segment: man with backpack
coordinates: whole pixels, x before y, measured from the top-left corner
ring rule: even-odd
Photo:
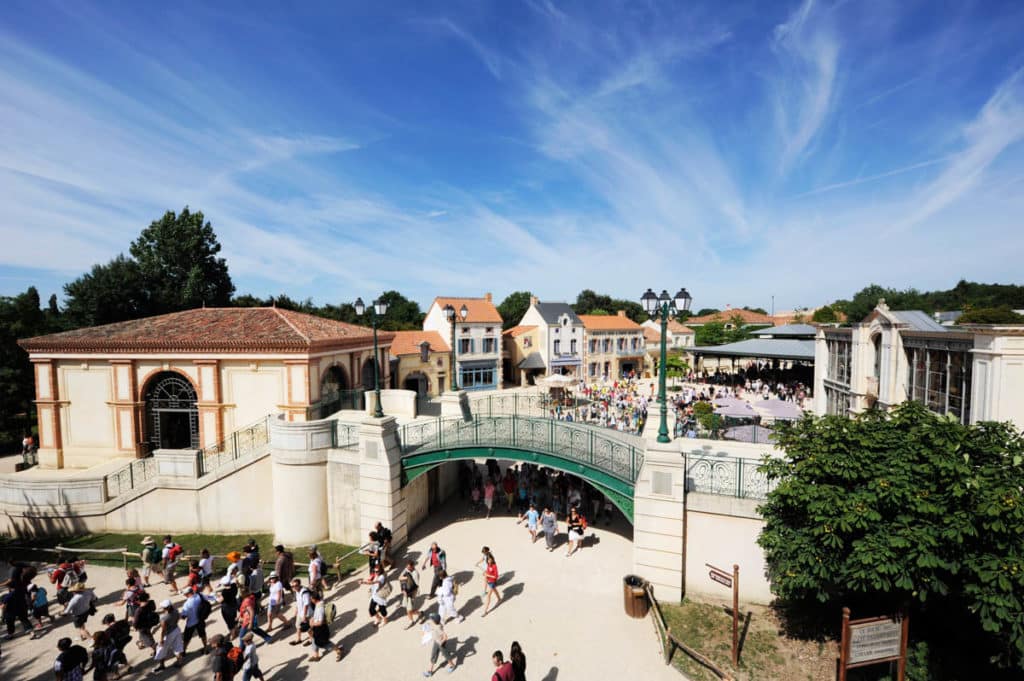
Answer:
[[[441,585],[443,578],[442,574],[446,569],[446,555],[436,542],[433,542],[423,563],[420,569],[425,569],[428,563],[432,566],[434,574],[428,598],[434,598],[436,593],[437,588]]]
[[[226,636],[217,633],[211,640],[211,665],[214,681],[231,681],[241,666],[242,655],[238,654],[230,655],[234,650]],[[234,666],[237,659],[238,667]]]
[[[203,645],[204,654],[208,647],[205,624],[212,610],[210,603],[200,592],[198,585],[187,598],[182,608],[181,613],[185,620],[185,627],[182,639],[183,652],[187,652],[188,646],[193,636],[198,635]]]
[[[156,605],[151,599],[147,592],[143,591],[137,596],[138,606],[132,624],[139,635],[139,640],[137,644],[139,648],[149,648],[155,652],[156,642],[151,632],[159,623],[159,616],[157,612]]]
[[[391,553],[391,548],[393,535],[391,530],[383,526],[382,522],[378,521],[376,524],[375,529],[381,548],[381,559],[384,565],[385,569],[389,569],[393,564]]]
[[[176,568],[179,558],[185,552],[182,546],[172,541],[171,535],[165,535],[163,539],[164,548],[161,555],[165,582],[169,583],[173,594],[179,591],[176,581]]]
[[[162,569],[162,561],[161,549],[157,547],[155,542],[150,536],[146,536],[142,541],[142,558],[143,562],[142,573],[143,587],[150,587],[150,576],[154,570],[159,573]]]
[[[290,645],[298,645],[302,643],[302,634],[308,632],[310,628],[310,619],[313,613],[312,596],[311,591],[307,588],[302,586],[301,581],[297,578],[293,578],[291,585],[291,589],[296,595],[296,613],[295,617],[296,637],[295,641],[290,642]],[[311,638],[307,637],[306,645],[311,644]]]

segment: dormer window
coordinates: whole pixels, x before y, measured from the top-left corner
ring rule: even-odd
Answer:
[[[428,342],[424,341],[420,343],[420,361],[424,363],[429,362],[429,353],[430,347]]]

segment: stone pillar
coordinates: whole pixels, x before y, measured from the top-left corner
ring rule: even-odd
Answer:
[[[114,408],[115,420],[115,449],[122,455],[140,456],[140,452],[138,435],[140,428],[138,421],[140,412],[136,399],[137,390],[135,369],[133,360],[110,360],[113,390],[113,400],[110,405]]]
[[[440,400],[441,404],[441,416],[446,417],[459,416],[468,419],[470,416],[467,392],[463,390],[459,390],[454,392],[448,392],[442,395]]]
[[[290,545],[311,544],[329,538],[327,482],[327,463],[328,451],[333,442],[334,421],[289,422],[279,418],[272,418],[270,428],[272,472],[274,533],[276,541]]]
[[[658,599],[667,603],[678,602],[682,599],[684,582],[685,500],[686,479],[685,460],[676,442],[661,444],[647,440],[644,462],[636,483],[634,499],[634,569],[636,574],[650,581]]]
[[[311,405],[310,382],[310,364],[308,360],[288,360],[284,362],[286,374],[286,396],[284,411],[288,421],[306,421],[307,408]]]
[[[61,401],[59,395],[58,368],[52,360],[32,360],[35,375],[38,439],[38,462],[40,468],[60,469],[64,467],[61,422]]]
[[[201,437],[200,446],[205,447],[217,444],[224,440],[225,436],[223,422],[223,410],[219,360],[193,360],[196,366],[198,378],[197,383],[197,406]]]
[[[367,540],[369,532],[373,530],[377,522],[381,522],[393,532],[393,550],[406,545],[408,538],[408,530],[405,503],[401,488],[401,470],[400,449],[397,437],[397,423],[393,416],[385,416],[381,418],[365,418],[360,426],[358,447],[359,477],[358,497],[360,524],[360,540],[352,543],[362,544]]]

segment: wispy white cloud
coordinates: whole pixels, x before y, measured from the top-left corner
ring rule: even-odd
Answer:
[[[773,47],[783,67],[775,80],[775,110],[782,143],[779,166],[784,173],[796,163],[815,139],[827,119],[834,102],[840,44],[821,11],[815,9],[815,0],[804,0],[788,19],[774,28]]]
[[[498,53],[487,47],[471,33],[447,18],[441,18],[437,22],[467,46],[480,60],[495,79],[502,80],[502,59]]]

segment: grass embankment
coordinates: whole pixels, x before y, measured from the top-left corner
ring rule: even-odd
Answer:
[[[140,553],[142,534],[110,534],[104,533],[62,539],[22,540],[0,539],[0,557],[53,563],[57,554],[32,549],[43,548],[65,547],[71,550],[96,549],[116,549],[126,547],[129,552]],[[213,556],[222,557],[230,551],[240,550],[250,538],[256,540],[267,571],[271,570],[275,558],[273,534],[223,535],[174,534],[173,539],[182,546],[187,554],[197,556],[203,548],[207,548]],[[356,547],[330,542],[318,543],[318,549],[334,573],[334,563],[337,558],[350,552]],[[80,556],[90,564],[122,566],[124,561],[120,554],[93,554],[83,551]],[[340,571],[343,576],[366,566],[366,558],[358,553],[343,560]],[[305,564],[308,560],[308,546],[290,547],[286,545],[286,550],[293,551],[296,563]],[[226,561],[221,558],[215,561],[215,570],[220,571],[226,568]],[[159,546],[163,535],[151,535]],[[128,564],[139,564],[138,559],[130,559]]]
[[[741,652],[738,668],[731,665],[732,619],[722,604],[685,600],[681,605],[661,604],[662,611],[673,636],[709,658],[722,669],[730,672],[736,681],[822,681],[835,679],[836,644],[823,643],[793,639],[785,636],[776,617],[768,607],[740,605]],[[676,650],[671,663],[694,681],[717,681],[718,677],[680,650]],[[750,618],[745,637],[743,633],[748,611]]]

